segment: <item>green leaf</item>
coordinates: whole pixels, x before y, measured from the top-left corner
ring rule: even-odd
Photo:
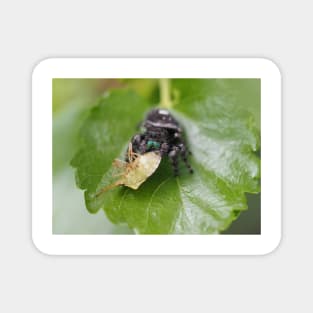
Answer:
[[[172,81],[175,99],[172,111],[185,130],[187,143],[192,153],[190,159],[194,172],[191,176],[182,164],[179,177],[173,177],[172,170],[167,158],[163,158],[160,166],[153,175],[136,190],[125,187],[119,187],[107,192],[96,198],[95,193],[113,181],[111,163],[116,158],[123,158],[130,138],[137,132],[136,127],[151,107],[133,92],[122,90],[113,91],[108,97],[100,99],[99,103],[92,109],[81,130],[81,147],[71,163],[76,169],[76,179],[78,187],[85,190],[85,200],[88,211],[95,213],[102,207],[110,220],[115,224],[125,223],[137,233],[146,234],[205,234],[218,233],[229,226],[247,206],[245,192],[258,193],[260,189],[260,161],[256,154],[260,144],[259,133],[252,110],[259,102],[258,92],[253,93],[249,109],[244,111],[242,102],[246,95],[238,93],[239,88],[233,88],[232,83],[227,80],[204,80],[178,79]],[[260,85],[258,80],[254,80],[254,85]]]
[[[79,144],[77,133],[81,124],[86,117],[86,113],[90,108],[79,105],[67,105],[65,109],[60,113],[54,115],[53,120],[53,173],[54,175],[68,166],[69,163]]]

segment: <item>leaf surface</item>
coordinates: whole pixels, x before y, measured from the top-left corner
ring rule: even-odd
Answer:
[[[103,194],[99,197],[95,197],[96,192],[114,181],[112,163],[115,158],[123,159],[129,140],[137,132],[136,127],[151,106],[133,92],[122,90],[113,91],[108,97],[100,99],[98,104],[91,111],[80,132],[81,146],[71,163],[76,169],[76,179],[78,187],[85,190],[85,200],[87,208],[90,212],[96,212],[102,207],[111,221],[116,224],[125,223],[137,233],[144,234],[213,234],[225,230],[242,211],[247,209],[245,193],[258,193],[260,189],[260,161],[255,152],[259,150],[260,142],[257,117],[257,108],[260,100],[258,91],[260,87],[259,80],[242,80],[240,81],[203,79],[199,80],[189,79],[178,79],[172,81],[175,99],[175,105],[171,111],[184,128],[188,146],[192,153],[190,160],[195,174],[189,174],[181,161],[180,168],[180,176],[175,178],[167,158],[163,158],[160,166],[155,173],[136,190],[125,187],[119,187]],[[248,95],[244,93],[245,88],[241,84],[254,87],[257,91],[246,88]],[[249,97],[251,101],[248,110],[244,109]]]

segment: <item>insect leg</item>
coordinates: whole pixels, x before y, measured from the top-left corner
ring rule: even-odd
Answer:
[[[107,186],[106,186],[100,190],[96,193],[95,197],[98,197],[105,192],[114,188],[118,186],[119,186],[123,185],[123,181],[121,180],[119,180],[115,182]]]

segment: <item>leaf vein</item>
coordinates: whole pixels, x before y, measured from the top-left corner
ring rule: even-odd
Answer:
[[[145,225],[146,223],[145,231],[148,225],[150,213],[150,208],[152,201],[153,198],[157,192],[161,187],[163,185],[172,177],[170,175],[169,177],[162,181],[156,188],[151,195],[148,205],[145,211],[147,212],[146,215],[146,220]]]

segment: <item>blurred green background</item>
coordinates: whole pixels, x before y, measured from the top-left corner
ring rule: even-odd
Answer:
[[[159,104],[158,79],[60,79],[56,78],[52,80],[53,88],[53,233],[58,234],[130,234],[134,233],[125,225],[114,225],[107,219],[102,209],[96,214],[90,214],[85,207],[83,192],[76,187],[74,170],[70,165],[70,161],[78,148],[79,138],[79,129],[90,108],[96,103],[98,97],[102,96],[110,90],[116,88],[126,88],[135,90],[138,94],[145,98],[152,104]],[[239,218],[234,222],[228,230],[223,233],[227,234],[259,234],[261,230],[260,220],[261,216],[260,209],[260,194],[254,195],[247,195],[249,209],[241,214]],[[258,128],[260,125],[260,110],[255,115]],[[255,92],[250,87],[248,92]],[[238,91],[239,89],[243,87],[238,84]]]

